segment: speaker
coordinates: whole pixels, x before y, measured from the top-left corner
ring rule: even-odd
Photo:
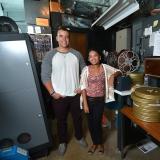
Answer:
[[[51,145],[51,138],[47,123],[46,113],[45,113],[43,101],[36,69],[30,42],[29,36],[26,34],[8,34],[1,34],[0,39],[0,74],[1,72],[0,84],[0,140],[8,138],[13,140],[14,144],[18,146],[28,150],[33,153],[33,152],[37,152],[47,148]]]
[[[0,32],[12,32],[19,33],[18,27],[16,23],[14,22],[15,21],[10,18],[5,16],[0,16]]]
[[[126,28],[124,29],[123,29],[119,31],[116,32],[116,51],[119,52],[124,49],[130,49],[131,47],[131,29],[130,28]]]
[[[131,80],[129,76],[121,76],[117,77],[117,78],[114,85],[115,85],[115,89],[119,91],[126,91],[131,89]]]
[[[160,62],[160,57],[158,56],[154,56],[152,57],[145,57],[144,60],[144,70],[145,74],[151,75],[156,77],[160,77],[160,72],[159,68]]]

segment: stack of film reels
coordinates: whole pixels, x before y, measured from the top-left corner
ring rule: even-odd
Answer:
[[[137,72],[133,72],[128,74],[131,79],[132,85],[133,86],[139,84],[139,85],[143,85],[144,83],[144,73]]]
[[[139,119],[143,121],[150,122],[160,122],[160,88],[156,87],[142,86],[138,88],[137,87],[133,93],[132,91],[131,97],[133,100],[133,114]]]

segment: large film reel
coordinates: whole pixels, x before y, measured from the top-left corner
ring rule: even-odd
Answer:
[[[104,62],[109,65],[113,67],[118,68],[118,62],[117,64],[118,59],[118,55],[117,57],[118,53],[116,51],[114,52],[108,52],[104,50],[103,52],[104,58]]]
[[[117,68],[118,67],[117,60],[118,56],[117,58],[117,52],[109,52],[107,58],[107,64],[113,67]]]
[[[127,50],[123,50],[119,53],[118,60],[118,66],[120,70],[124,73],[130,73],[135,71],[139,68],[140,64],[140,61],[138,55],[131,51]]]

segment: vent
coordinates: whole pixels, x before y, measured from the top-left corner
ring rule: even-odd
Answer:
[[[135,0],[116,0],[114,4],[107,9],[96,21],[92,23],[92,26],[96,25],[103,26],[105,30],[109,28],[117,23],[130,15],[135,12],[139,9],[139,5],[137,1]]]

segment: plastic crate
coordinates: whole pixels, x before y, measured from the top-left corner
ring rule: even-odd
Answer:
[[[28,151],[19,147],[15,146],[11,146],[11,147],[0,149],[0,160],[29,160],[29,158]]]

